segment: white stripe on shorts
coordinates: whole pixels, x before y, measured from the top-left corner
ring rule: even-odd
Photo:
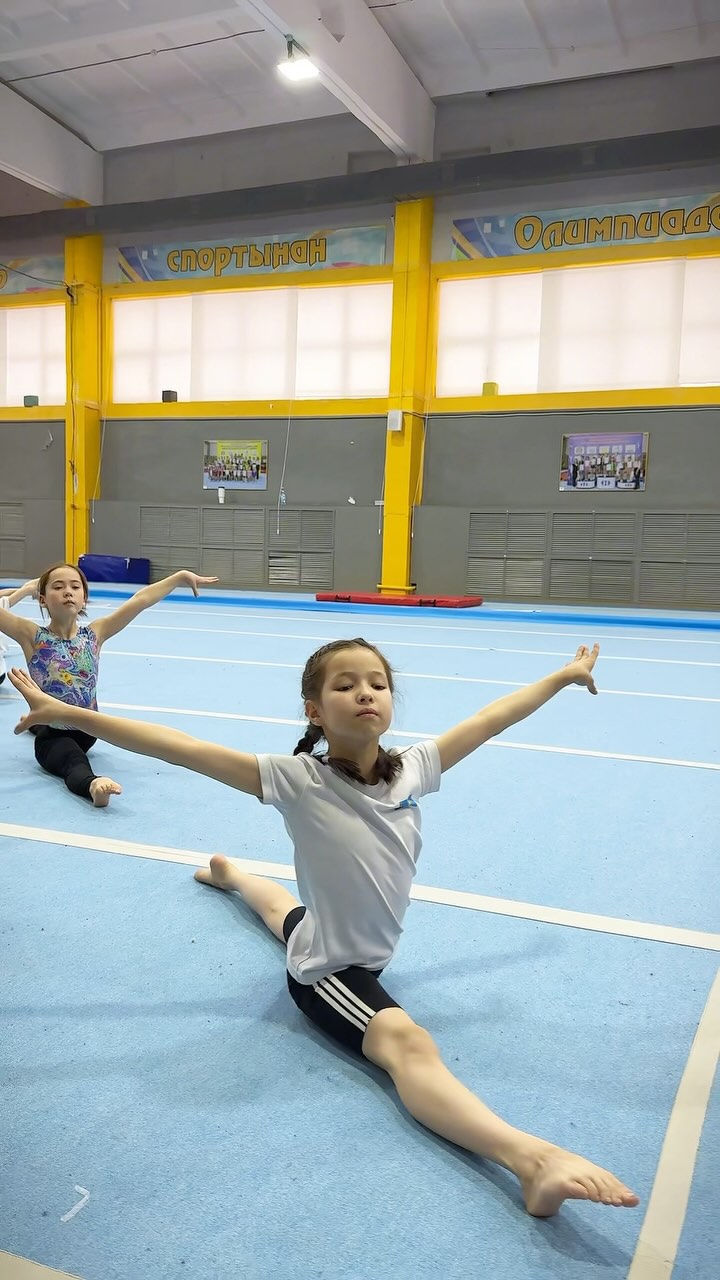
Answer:
[[[353,1025],[364,1031],[376,1012],[362,1001],[333,975],[313,985],[316,993]]]

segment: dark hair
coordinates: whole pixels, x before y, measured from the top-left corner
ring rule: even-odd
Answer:
[[[40,577],[38,581],[37,591],[38,599],[46,593],[48,582],[54,573],[60,568],[67,567],[74,571],[80,579],[83,586],[85,603],[87,603],[89,592],[89,587],[87,578],[83,571],[77,565],[64,561],[56,563],[46,570]],[[83,607],[78,616],[84,616],[87,610]],[[41,602],[40,607],[42,612],[43,606]]]
[[[330,642],[311,655],[306,664],[301,681],[301,693],[304,701],[319,699],[323,684],[327,659],[332,655],[345,649],[363,648],[375,654],[383,666],[391,694],[394,694],[393,670],[384,655],[373,645],[362,638],[356,638]],[[391,782],[402,770],[403,764],[401,755],[396,752],[388,752],[379,746],[371,784],[381,781]],[[323,728],[308,722],[305,732],[296,745],[293,754],[312,753],[315,746],[325,738]],[[328,757],[328,763],[338,774],[367,786],[367,781],[354,761]]]

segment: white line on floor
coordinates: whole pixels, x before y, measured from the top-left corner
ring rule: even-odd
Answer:
[[[459,651],[477,653],[511,654],[559,657],[568,662],[572,656],[573,643],[569,644],[567,649],[556,651],[502,647],[494,645],[456,645],[392,640],[377,638],[377,645],[384,648],[400,647],[405,648],[413,647],[441,651]],[[337,636],[309,635],[302,633],[229,630],[222,628],[203,628],[183,626],[180,630],[185,634],[210,634],[291,640],[307,640],[316,645],[338,637]],[[602,662],[608,661],[712,668],[720,667],[720,662],[672,659],[655,657],[640,657],[633,655],[615,655],[602,653]],[[132,623],[133,630],[147,630],[177,633],[178,629],[147,623]]]
[[[604,933],[720,952],[720,933],[715,933],[598,915],[416,884],[412,888],[411,897],[419,901]],[[207,866],[211,855],[199,852],[79,833],[58,831],[0,822],[0,837],[25,840],[194,866]],[[232,859],[242,871],[290,881],[296,880],[294,865],[236,858]]]
[[[626,1280],[669,1280],[672,1274],[684,1224],[698,1150],[720,1051],[720,969],[714,981],[697,1030],[670,1116],[654,1182],[633,1260]]]
[[[668,766],[715,771],[720,771],[720,763],[685,759],[616,752],[543,744],[522,743],[505,739],[492,739],[484,744],[484,748],[495,748],[564,755],[576,757],[623,761],[633,763]],[[100,710],[105,710],[187,717],[192,718],[237,721],[254,724],[269,724],[299,727],[304,725],[306,721],[293,718],[264,716],[229,712],[140,704],[126,704],[103,700]],[[403,731],[398,729],[391,729],[386,736],[419,741],[436,737],[436,732]],[[13,695],[2,700],[20,703],[23,701],[19,696]]]
[[[586,749],[540,744],[521,743],[503,739],[492,739],[483,745],[488,747],[624,761],[638,763],[674,766],[715,771],[720,771],[720,763],[697,761]],[[254,723],[302,726],[307,722],[302,720],[235,713],[176,708],[138,704],[124,704],[104,701],[100,710],[104,709],[240,721]],[[424,733],[396,730],[389,730],[388,736],[418,740],[423,740],[437,736],[433,733]]]
[[[231,665],[274,668],[303,671],[303,664],[237,658],[136,651],[128,651],[106,647],[103,652],[112,656],[192,662],[205,662],[217,665]],[[398,669],[396,674],[404,679],[432,680],[513,688],[523,688],[527,681],[519,682],[477,677],[431,673],[417,673]],[[610,696],[639,697],[713,703],[720,703],[720,698],[702,696],[609,689],[602,688],[601,692]],[[720,665],[720,664],[691,664],[696,665]]]

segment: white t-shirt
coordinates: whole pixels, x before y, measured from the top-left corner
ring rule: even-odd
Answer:
[[[258,755],[263,802],[279,809],[293,843],[298,887],[307,914],[291,935],[287,955],[288,970],[298,981],[309,985],[332,973],[354,965],[373,970],[385,968],[397,946],[422,843],[419,798],[440,788],[441,770],[437,743],[429,739],[402,752],[403,770],[393,781],[364,786],[341,776],[322,760],[305,753],[296,756]]]

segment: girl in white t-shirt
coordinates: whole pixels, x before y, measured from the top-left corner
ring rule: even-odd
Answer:
[[[579,684],[596,694],[592,672],[599,650],[581,646],[566,668],[496,701],[437,738],[400,752],[387,752],[378,744],[392,717],[393,675],[383,655],[365,640],[333,641],[311,656],[301,686],[309,724],[293,756],[247,754],[199,740],[173,729],[121,719],[62,704],[62,718],[112,744],[205,774],[279,808],[292,839],[301,905],[286,889],[269,880],[242,872],[221,855],[195,878],[223,890],[237,891],[287,949],[289,990],[299,1009],[333,1038],[386,1070],[414,1118],[451,1142],[511,1170],[519,1179],[528,1212],[541,1217],[554,1215],[566,1198],[634,1208],[639,1199],[613,1175],[576,1155],[512,1127],[494,1113],[451,1074],[429,1034],[403,1011],[378,980],[399,939],[421,844],[418,798],[439,788],[440,775],[492,737],[533,712],[568,685]],[[12,670],[11,681],[31,706],[15,732],[55,719],[61,709],[21,671]],[[324,739],[329,754],[315,757],[312,749]]]

